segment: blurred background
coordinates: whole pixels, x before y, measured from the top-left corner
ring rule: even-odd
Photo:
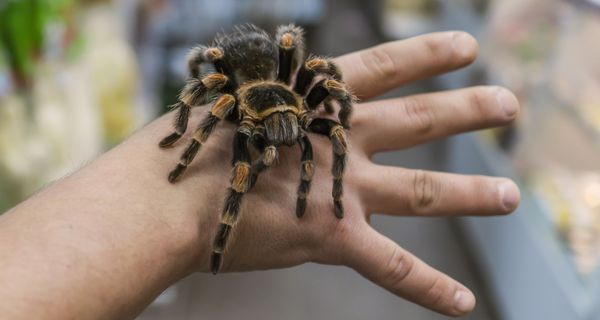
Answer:
[[[375,227],[430,264],[471,287],[478,298],[478,307],[467,319],[544,319],[577,320],[600,319],[600,141],[600,0],[380,0],[376,1],[308,0],[139,0],[135,1],[5,0],[0,1],[0,212],[5,211],[46,184],[73,171],[168,109],[186,77],[185,52],[197,43],[209,43],[216,33],[250,21],[272,32],[278,24],[294,22],[307,29],[308,51],[334,56],[384,42],[436,31],[456,29],[468,31],[478,39],[482,48],[478,61],[464,70],[405,86],[386,96],[395,96],[481,84],[504,85],[516,93],[524,109],[516,123],[510,127],[457,136],[405,151],[378,155],[377,162],[423,169],[510,176],[520,183],[523,201],[518,214],[495,218],[426,219],[373,217]],[[188,277],[164,292],[138,319],[440,319],[446,318],[393,296],[347,269],[309,264],[292,269],[213,276],[199,274]]]

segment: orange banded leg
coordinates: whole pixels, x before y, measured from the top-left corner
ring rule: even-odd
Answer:
[[[214,92],[219,92],[227,83],[228,79],[225,75],[219,73],[209,74],[201,79],[189,78],[179,95],[179,102],[175,105],[178,109],[174,124],[174,132],[163,139],[158,143],[161,148],[166,148],[171,146],[180,139],[187,129],[189,118],[190,110],[192,106],[198,106],[206,103],[209,93]]]
[[[200,74],[200,65],[203,63],[209,63],[218,64],[222,59],[224,55],[221,49],[217,47],[208,47],[203,45],[199,45],[191,49],[187,56],[189,76],[195,78],[199,78]]]
[[[193,135],[192,140],[181,156],[178,164],[170,173],[168,179],[171,183],[175,182],[181,175],[192,161],[197,154],[201,146],[208,138],[218,123],[226,117],[234,110],[235,104],[235,98],[229,94],[224,94],[217,99],[207,116],[199,125]]]
[[[330,97],[329,97],[325,99],[323,103],[325,111],[328,114],[332,114],[335,112],[335,108],[333,104],[332,105],[332,100],[335,100]]]
[[[303,96],[306,94],[316,75],[326,75],[336,80],[341,81],[342,77],[341,73],[338,67],[331,59],[317,56],[312,56],[302,65],[296,77],[296,81],[294,91]]]
[[[349,128],[349,119],[351,115],[355,97],[348,91],[343,83],[339,81],[330,79],[324,79],[315,84],[305,99],[309,109],[313,110],[317,108],[320,103],[329,99],[338,101],[341,107],[338,113],[338,117],[344,128]]]
[[[302,217],[305,212],[307,204],[307,197],[309,193],[314,172],[313,153],[312,149],[312,145],[307,135],[305,135],[298,140],[301,150],[301,180],[297,192],[296,214],[298,218]]]
[[[252,166],[251,181],[251,187],[253,187],[258,179],[258,175],[265,170],[271,166],[275,161],[277,157],[278,153],[276,147],[272,145],[268,145],[263,151],[259,158],[253,162]]]
[[[347,149],[348,147],[344,127],[338,122],[328,119],[321,119],[319,118],[312,121],[309,127],[309,131],[328,136],[332,144],[333,154],[333,163],[331,171],[333,176],[333,183],[332,194],[336,217],[341,219],[344,215],[344,211],[342,202],[343,188],[343,175],[345,170]]]
[[[233,144],[234,152],[234,157],[233,159],[234,167],[230,186],[221,217],[221,221],[213,243],[213,247],[211,257],[211,272],[217,275],[222,265],[224,252],[233,227],[238,220],[240,208],[242,201],[243,195],[249,191],[251,187],[251,174],[250,155],[248,147],[249,135],[239,131],[235,135]]]
[[[287,84],[291,83],[291,76],[297,67],[303,54],[304,48],[303,30],[299,27],[291,24],[289,25],[282,25],[277,30],[276,39],[279,49],[279,59],[278,80]]]

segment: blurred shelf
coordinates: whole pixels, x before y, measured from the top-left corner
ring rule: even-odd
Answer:
[[[560,241],[552,223],[547,217],[544,207],[528,189],[522,185],[522,202],[516,213],[503,217],[484,218],[471,217],[461,219],[460,223],[477,260],[487,279],[491,293],[497,301],[501,319],[589,320],[600,319],[600,307],[597,303],[600,298],[600,275],[597,271],[583,278],[576,268],[564,243]],[[485,174],[511,177],[516,178],[507,155],[485,143],[474,134],[457,136],[451,139],[448,158],[449,169],[456,172]]]

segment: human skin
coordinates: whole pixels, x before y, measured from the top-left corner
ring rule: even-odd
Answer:
[[[502,215],[513,212],[520,199],[518,188],[509,179],[430,172],[374,164],[370,158],[378,152],[402,149],[460,132],[507,124],[517,116],[520,106],[512,93],[500,87],[477,87],[370,102],[366,101],[402,84],[466,66],[476,58],[478,47],[474,38],[462,32],[444,32],[385,44],[336,59],[348,85],[362,102],[356,105],[348,137],[349,145],[348,164],[344,179],[345,218],[339,220],[334,216],[331,195],[331,145],[326,137],[310,134],[314,150],[316,170],[305,216],[299,219],[294,212],[296,189],[300,179],[300,154],[298,146],[281,148],[277,163],[261,175],[254,189],[244,197],[240,218],[226,251],[222,272],[243,271],[289,267],[309,262],[348,266],[380,286],[399,296],[441,313],[455,316],[469,313],[475,307],[475,297],[466,287],[423,262],[372,228],[368,221],[373,213],[402,216]],[[164,289],[193,272],[208,272],[210,253],[230,175],[231,143],[235,125],[222,123],[200,151],[193,163],[177,183],[171,185],[166,179],[190,137],[190,132],[172,149],[160,150],[156,143],[171,131],[172,113],[154,121],[122,143],[71,175],[47,187],[0,217],[0,314],[9,319],[123,319],[135,317]],[[198,107],[192,113],[190,129],[206,114],[207,107]]]

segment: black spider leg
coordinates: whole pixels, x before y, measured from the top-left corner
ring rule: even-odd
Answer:
[[[291,76],[297,67],[304,52],[304,45],[303,30],[299,27],[292,24],[288,25],[283,25],[277,28],[276,39],[279,50],[279,59],[278,80],[287,84],[290,84],[291,80]]]
[[[333,114],[335,111],[335,109],[332,103],[333,98],[329,97],[327,97],[323,102],[325,112],[328,114]]]
[[[208,138],[218,123],[232,113],[236,104],[236,100],[234,96],[229,94],[224,94],[217,99],[205,118],[199,124],[193,135],[192,140],[181,156],[178,164],[169,174],[168,179],[171,183],[175,182],[177,179],[185,170],[197,154],[201,146]]]
[[[260,152],[260,156],[252,163],[251,180],[250,184],[252,188],[257,181],[259,174],[268,168],[274,163],[277,158],[278,154],[276,146],[272,145],[268,145],[264,137],[264,127],[260,126],[257,126],[253,134],[253,144]]]
[[[197,106],[207,103],[211,93],[222,93],[229,82],[226,75],[219,73],[205,75],[202,79],[189,78],[178,96],[179,101],[174,107],[178,109],[174,124],[174,132],[163,139],[158,143],[161,148],[166,148],[171,146],[180,139],[187,129],[190,111],[192,106]]]
[[[323,79],[315,84],[305,99],[309,110],[315,110],[320,103],[327,99],[332,99],[338,101],[341,107],[338,113],[338,117],[344,128],[349,128],[349,119],[352,112],[352,106],[355,98],[351,94],[340,81],[329,79]]]
[[[212,46],[199,45],[190,50],[187,57],[189,76],[195,78],[199,78],[201,75],[200,71],[200,66],[206,63],[212,65],[217,72],[226,75],[228,79],[227,83],[222,90],[222,93],[234,94],[238,86],[235,80],[235,76],[225,62],[225,55],[219,44],[215,44]],[[237,120],[237,112],[232,112],[227,118],[227,120],[233,121]]]
[[[301,151],[301,180],[297,192],[296,214],[299,218],[303,216],[305,212],[307,203],[307,197],[310,190],[312,179],[314,173],[314,169],[312,145],[307,135],[303,133],[303,136],[298,139]]]
[[[214,274],[218,273],[222,265],[223,255],[229,237],[232,229],[238,218],[243,195],[250,190],[250,177],[251,171],[250,160],[251,158],[248,146],[250,130],[246,127],[242,126],[237,132],[234,138],[233,145],[233,154],[232,164],[234,168],[230,183],[231,183],[225,203],[219,228],[214,240],[211,258],[211,272]]]
[[[187,57],[188,64],[188,68],[189,76],[193,78],[200,78],[200,66],[205,63],[211,63],[215,68],[218,72],[223,73],[230,77],[232,76],[221,68],[217,66],[222,64],[222,60],[224,56],[223,51],[218,47],[210,47],[203,45],[198,45],[190,50]]]
[[[342,81],[342,76],[336,64],[331,59],[315,56],[310,56],[301,67],[296,77],[296,82],[293,90],[302,96],[306,95],[306,94],[316,75],[324,75],[339,81]]]
[[[333,183],[332,194],[335,210],[336,217],[341,219],[344,215],[344,211],[342,201],[343,187],[343,183],[342,179],[346,164],[347,144],[345,132],[343,126],[338,122],[328,119],[316,118],[309,124],[308,131],[328,136],[329,137],[333,147],[333,163],[332,167]]]

